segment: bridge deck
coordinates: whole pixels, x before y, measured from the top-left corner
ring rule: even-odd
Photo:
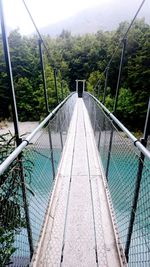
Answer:
[[[108,266],[113,267],[124,266],[122,262],[116,241],[108,205],[101,169],[92,129],[86,109],[82,99],[78,99],[69,130],[67,141],[63,153],[56,180],[43,231],[38,247],[37,251],[32,262],[32,266],[45,266],[84,267]]]

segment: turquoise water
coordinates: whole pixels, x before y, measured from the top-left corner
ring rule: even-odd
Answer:
[[[53,179],[52,170],[51,157],[49,149],[42,149],[34,151],[32,150],[28,151],[28,158],[32,163],[32,168],[31,177],[26,177],[27,186],[28,190],[27,190],[29,209],[30,223],[31,223],[33,242],[35,247],[38,240],[41,229],[43,224],[46,211],[50,197],[51,192],[53,185]],[[26,266],[29,261],[30,254],[28,241],[27,234],[27,230],[22,228],[22,231],[16,236],[14,245],[17,249],[13,256],[14,266]],[[57,170],[61,155],[61,150],[57,149],[54,149],[53,154],[55,166],[55,174]]]
[[[34,195],[33,197],[30,193],[29,208],[31,220],[31,223],[33,231],[33,239],[35,243],[38,239],[39,234],[44,218],[45,213],[48,203],[49,200],[53,182],[52,168],[51,159],[49,153],[49,149],[44,149],[44,150],[41,154],[35,155],[34,156],[34,167],[32,176],[31,181],[31,190],[33,191]],[[61,151],[57,149],[53,151],[53,154],[55,166],[55,174],[57,171],[58,163],[59,163],[61,155]]]
[[[115,211],[116,219],[120,237],[123,247],[125,246],[127,231],[129,223],[131,207],[133,199],[138,166],[138,156],[132,149],[130,153],[123,149],[121,151],[120,146],[116,145],[112,147],[112,154],[110,162],[109,175],[108,180],[113,206]],[[38,240],[40,232],[44,219],[45,211],[47,207],[51,189],[53,184],[52,169],[50,158],[49,149],[37,151],[30,150],[28,155],[30,160],[34,163],[31,178],[30,189],[34,194],[28,192],[29,210],[31,222],[34,243],[34,247]],[[135,225],[133,231],[133,235],[131,243],[130,258],[129,266],[137,266],[141,267],[143,266],[148,267],[150,262],[148,258],[149,250],[148,246],[150,237],[150,209],[149,211],[150,191],[150,173],[148,169],[150,163],[147,161],[143,171],[143,175],[136,218],[135,221]],[[20,262],[24,262],[24,267],[28,261],[29,263],[29,249],[26,229],[23,229],[17,237],[15,243],[18,248],[14,256],[14,257],[18,267]],[[106,148],[101,148],[101,153],[100,153],[104,169],[106,168],[107,150]],[[55,169],[57,169],[61,154],[61,150],[54,150]]]
[[[85,96],[85,103],[87,107],[95,135],[96,142],[98,145],[99,137],[99,132],[101,128],[100,143],[100,154],[105,174],[106,172],[107,160],[110,141],[110,137],[112,132],[112,125],[113,127],[113,139],[110,162],[108,180],[108,184],[118,229],[120,239],[123,249],[125,248],[129,223],[130,219],[131,209],[133,201],[135,189],[135,185],[138,171],[139,159],[140,152],[121,130],[120,128],[112,124],[110,120],[95,103],[93,100]],[[143,170],[138,202],[135,219],[133,231],[130,248],[129,261],[128,266],[148,267],[150,266],[150,161],[146,158]],[[150,143],[149,148],[150,150]]]
[[[125,246],[127,234],[130,218],[131,208],[134,195],[135,188],[135,184],[138,170],[139,158],[137,154],[132,150],[126,150],[124,146],[121,150],[120,145],[112,145],[112,151],[109,170],[108,183],[116,219],[120,240],[124,248]],[[146,158],[144,165],[139,197],[133,232],[130,248],[129,261],[129,266],[133,266],[146,267],[150,266],[150,258],[149,254],[150,248],[150,210],[149,206],[150,200],[150,163]],[[107,156],[108,154],[106,149],[101,148],[100,154],[105,171],[106,169]]]

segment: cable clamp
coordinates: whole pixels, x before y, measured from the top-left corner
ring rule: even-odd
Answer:
[[[22,140],[24,141],[28,144],[26,145],[29,145],[29,141],[25,139],[26,140]]]
[[[136,143],[140,141],[137,139],[134,141],[134,146],[136,146]]]

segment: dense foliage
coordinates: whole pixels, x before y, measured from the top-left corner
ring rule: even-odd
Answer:
[[[16,246],[15,239],[16,235],[19,234],[22,228],[26,228],[26,223],[24,211],[25,204],[22,195],[22,187],[23,181],[22,176],[26,181],[26,188],[31,194],[32,192],[28,187],[31,182],[31,176],[33,167],[33,163],[26,157],[25,153],[14,161],[0,177],[0,266],[2,267],[10,264],[12,259],[11,258],[12,254],[19,248]],[[12,137],[10,133],[6,134],[0,135],[0,165],[8,156],[14,150],[15,146],[15,137]],[[22,173],[22,169],[24,170]]]
[[[59,99],[62,99],[61,90],[61,85],[67,94],[68,88],[72,91],[75,90],[75,79],[87,79],[87,90],[92,91],[98,79],[101,79],[101,91],[100,100],[103,96],[104,80],[105,78],[103,72],[115,48],[128,26],[128,22],[124,22],[119,25],[118,30],[111,32],[104,32],[100,31],[95,34],[88,34],[81,36],[72,36],[71,33],[64,31],[57,38],[53,39],[48,36],[43,37],[49,49],[49,56],[44,55],[46,78],[47,76],[47,85],[50,109],[56,104],[56,96],[54,88],[53,68],[54,66],[58,69],[57,78],[59,95]],[[141,19],[135,22],[128,35],[123,72],[121,82],[121,88],[118,103],[117,115],[123,120],[125,124],[129,127],[134,125],[134,130],[143,127],[142,123],[144,120],[148,101],[150,86],[150,26]],[[9,36],[9,41],[14,80],[19,116],[19,120],[38,120],[45,114],[43,89],[41,72],[39,60],[38,42],[36,37],[22,37],[16,29]],[[9,90],[7,84],[7,78],[5,70],[5,66],[2,49],[2,41],[0,44],[0,118],[9,118],[11,114],[10,111],[10,105]],[[106,104],[109,109],[113,108],[116,86],[121,50],[121,46],[114,57],[109,70]]]
[[[14,30],[16,31],[11,32],[8,39],[9,43],[11,59],[15,91],[16,95],[16,99],[19,117],[19,120],[23,121],[28,120],[39,120],[45,115],[45,111],[43,86],[40,61],[39,56],[39,52],[38,41],[37,37],[23,37],[19,34],[18,30]],[[11,103],[10,94],[8,86],[5,63],[2,46],[2,41],[0,38],[0,104],[0,119],[8,118],[7,119],[11,116],[11,109],[10,107]],[[52,109],[56,104],[56,95],[54,87],[54,71],[51,65],[45,56],[45,73],[47,77],[47,87],[50,109]],[[59,99],[63,98],[62,97],[61,92],[61,83],[62,81],[63,91],[65,96],[68,92],[68,88],[66,82],[62,80],[60,72],[58,70],[57,75],[57,83]]]

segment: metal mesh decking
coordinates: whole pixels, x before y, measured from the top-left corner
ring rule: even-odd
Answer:
[[[119,235],[124,252],[127,245],[127,236],[129,229],[129,225],[131,217],[135,216],[133,227],[133,231],[131,237],[131,241],[129,249],[129,266],[147,267],[150,266],[150,209],[149,205],[150,201],[150,162],[146,157],[144,163],[142,162],[140,150],[135,147],[133,143],[127,136],[111,119],[89,94],[85,94],[84,99],[91,121],[100,155],[104,171],[106,175],[110,193]],[[143,168],[139,194],[137,201],[137,210],[133,209],[133,201],[135,197],[135,192],[137,189],[137,177],[139,174],[139,164],[143,164]]]
[[[76,100],[76,94],[73,94],[51,119],[41,128],[31,140],[27,147],[26,147],[10,165],[0,177],[1,186],[0,189],[0,198],[1,202],[0,207],[0,266],[4,266],[8,264],[11,266],[26,266],[30,263],[30,258],[37,244],[43,225],[45,216],[50,198],[54,180],[54,176],[56,173],[61,154],[66,138],[69,125]],[[6,150],[9,143],[5,142]]]

